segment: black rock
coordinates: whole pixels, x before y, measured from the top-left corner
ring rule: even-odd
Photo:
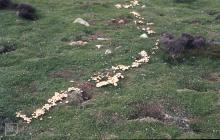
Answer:
[[[162,44],[162,46],[160,46],[161,49],[167,52],[171,56],[174,58],[176,58],[180,56],[185,52],[188,51],[188,52],[193,50],[194,49],[200,49],[206,46],[207,44],[206,38],[205,38],[201,36],[195,36],[195,37],[190,34],[186,33],[183,33],[179,38],[175,38],[172,34],[167,33],[162,36],[160,40],[160,44]]]
[[[206,38],[205,38],[201,36],[196,36],[193,41],[192,44],[194,47],[195,48],[201,48],[205,46],[206,44]]]
[[[0,0],[0,9],[5,9],[10,7],[11,3],[11,1],[9,0]]]
[[[32,5],[21,3],[22,4],[18,4],[16,10],[17,8],[17,12],[18,16],[19,16],[25,19],[32,20],[37,20],[38,18],[36,14],[36,10]]]
[[[9,44],[3,45],[0,44],[0,54],[1,54],[13,51],[16,49],[14,45]]]
[[[220,15],[219,15],[214,19],[220,21]]]
[[[192,44],[193,40],[194,42],[194,37],[191,35],[187,33],[183,33],[181,37],[179,39],[184,45],[186,49],[193,49],[194,47]]]

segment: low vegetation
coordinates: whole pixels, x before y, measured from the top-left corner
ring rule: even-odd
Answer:
[[[6,139],[34,139],[38,140],[65,139],[120,139],[129,138],[133,139],[156,138],[170,139],[175,138],[220,138],[220,132],[219,118],[220,112],[220,64],[218,43],[207,46],[217,48],[211,55],[207,55],[206,51],[191,53],[186,53],[181,57],[177,59],[170,58],[167,53],[159,49],[152,54],[148,63],[142,65],[138,68],[128,70],[123,74],[124,78],[117,82],[117,86],[109,85],[97,89],[93,81],[88,81],[93,75],[119,65],[130,66],[134,60],[139,60],[138,55],[141,51],[151,52],[155,46],[155,42],[164,34],[168,33],[178,37],[183,33],[188,33],[194,36],[202,36],[207,40],[216,42],[220,41],[219,0],[139,0],[140,5],[133,8],[116,8],[115,4],[130,2],[119,0],[49,0],[45,1],[27,0],[14,0],[18,3],[25,2],[36,8],[38,20],[34,21],[29,21],[16,16],[14,12],[6,9],[0,10],[0,121],[0,135]],[[68,89],[70,87],[77,87],[85,91],[75,96],[70,96],[67,101],[61,102],[55,107],[51,108],[42,118],[33,120],[29,125],[22,120],[16,117],[16,112],[21,111],[29,117],[37,109],[45,104],[56,92]],[[143,32],[139,30],[134,22],[135,18],[130,12],[139,12],[146,22],[153,23],[152,29],[157,33],[140,38]],[[16,136],[10,137],[5,135],[3,126],[8,123],[17,123],[19,132]],[[90,26],[73,23],[77,18],[81,18],[88,22]]]

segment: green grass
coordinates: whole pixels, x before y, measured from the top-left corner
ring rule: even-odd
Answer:
[[[125,1],[113,0],[63,0],[49,0],[45,1],[33,0],[25,0],[25,2],[31,3],[37,8],[40,19],[35,22],[26,21],[17,17],[14,11],[0,10],[0,42],[10,41],[16,44],[17,50],[0,56],[0,116],[10,118],[21,123],[15,117],[15,112],[21,110],[25,111],[30,114],[35,108],[39,107],[45,103],[47,99],[53,95],[55,91],[64,90],[71,85],[70,81],[63,78],[56,78],[49,76],[51,73],[64,70],[68,70],[72,72],[71,79],[77,82],[86,81],[94,73],[118,64],[130,64],[135,56],[142,50],[150,50],[153,46],[154,41],[164,32],[170,32],[178,35],[183,32],[187,32],[198,35],[202,35],[210,39],[220,40],[220,25],[218,21],[214,20],[216,16],[207,14],[215,9],[217,12],[220,6],[219,0],[200,0],[190,3],[174,3],[174,0],[139,0],[147,6],[144,10],[139,7],[134,8],[141,13],[147,20],[155,23],[155,28],[157,35],[146,40],[139,39],[141,32],[138,31],[132,21],[125,26],[118,27],[107,24],[110,19],[121,17],[130,17],[130,9],[123,9],[119,10],[114,8],[114,4]],[[158,52],[152,59],[149,64],[135,70],[132,70],[125,74],[125,78],[120,82],[118,87],[110,86],[92,91],[94,97],[84,106],[69,105],[56,107],[46,114],[42,121],[36,120],[25,128],[15,139],[29,138],[31,132],[33,139],[77,139],[82,138],[86,139],[123,138],[141,139],[148,138],[220,138],[220,127],[219,123],[220,109],[220,81],[209,81],[203,78],[203,75],[215,73],[220,73],[220,59],[200,56],[185,58],[184,63],[171,63],[165,59],[163,52]],[[157,102],[162,101],[164,106],[168,112],[173,113],[171,108],[176,106],[180,108],[184,115],[194,120],[190,125],[190,130],[185,130],[181,128],[176,124],[171,124],[156,122],[146,122],[130,121],[126,119],[133,113],[133,105],[137,102]],[[81,47],[68,46],[63,40],[70,40],[75,39],[81,35],[85,35],[97,32],[101,32],[112,40],[103,43],[107,46],[99,51],[93,47],[101,42],[91,41],[88,45]],[[78,16],[90,22],[95,22],[91,27],[86,27],[72,23]],[[105,49],[109,48],[113,50],[113,54],[109,56],[104,55]],[[199,21],[199,24],[191,24],[195,20]],[[119,46],[123,46],[117,50],[114,49]],[[47,119],[50,115],[53,119]]]

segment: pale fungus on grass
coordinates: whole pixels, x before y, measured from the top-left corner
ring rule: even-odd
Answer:
[[[143,31],[147,32],[148,35],[157,33],[154,31],[149,27],[146,28],[142,28],[142,32]]]
[[[91,80],[98,82],[101,80],[103,79],[101,78],[104,78],[99,75],[95,76],[93,76],[92,75]]]
[[[129,12],[134,16],[137,17],[141,17],[141,16],[138,12],[134,11],[131,11],[133,12]]]
[[[142,9],[146,8],[146,5],[142,5],[141,7]]]
[[[116,4],[115,7],[119,9],[123,7],[122,6],[121,4]]]
[[[33,118],[37,118],[45,114],[45,109],[37,109],[32,115]]]
[[[119,79],[124,78],[124,77],[121,73],[117,73],[113,76],[111,77],[107,77],[109,78],[105,81],[98,82],[96,85],[96,87],[99,87],[97,88],[101,87],[111,84],[115,86],[117,86],[119,81]]]
[[[21,113],[21,110],[20,112],[16,112],[16,116],[17,118],[21,118],[27,123],[31,123],[32,119],[33,118],[30,118],[25,115]]]
[[[121,6],[126,9],[127,9],[133,6],[130,4],[125,4]]]
[[[103,45],[95,45],[95,47],[99,49],[103,47]]]
[[[125,8],[125,9],[132,8],[139,5],[139,1],[137,0],[131,0],[129,4],[117,4],[114,6],[118,9]]]
[[[138,20],[137,23],[140,24],[144,24],[144,21],[140,20]]]
[[[108,48],[105,52],[105,56],[106,55],[112,54],[112,51],[109,49]]]
[[[134,6],[138,6],[139,5],[139,1],[137,0],[132,0],[130,3]]]
[[[145,24],[150,26],[155,24],[151,22],[147,22],[149,23],[147,23]]]
[[[69,45],[74,46],[82,46],[88,44],[88,42],[80,40],[78,41],[71,41],[69,44]]]
[[[148,63],[150,59],[150,57],[147,53],[146,51],[142,51],[138,54],[142,57],[139,59],[134,61],[131,66],[133,68],[139,67],[140,66],[144,63]]]
[[[151,49],[154,50],[158,50],[159,48],[160,42],[159,44],[159,39],[157,39],[155,43],[155,46]]]
[[[118,66],[112,66],[112,69],[115,70],[120,70],[125,71],[130,69],[130,66],[120,65],[116,65]]]
[[[46,101],[48,102],[41,107],[42,108],[38,108],[32,113],[31,117],[27,117],[27,116],[23,114],[22,115],[20,110],[20,112],[16,112],[16,117],[23,119],[23,121],[27,123],[31,123],[32,121],[32,119],[38,119],[42,120],[43,115],[51,109],[52,107],[57,106],[57,103],[61,102],[67,98],[68,96],[68,92],[72,91],[81,92],[82,92],[82,90],[78,88],[73,87],[69,87],[67,91],[56,92],[54,94],[54,96],[53,96]],[[64,102],[67,103],[68,103],[68,101]]]

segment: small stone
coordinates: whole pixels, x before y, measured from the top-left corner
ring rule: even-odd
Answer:
[[[112,54],[112,51],[109,49],[108,48],[105,52],[106,55],[111,54]]]
[[[84,25],[88,27],[91,25],[88,23],[88,22],[81,18],[77,18],[73,23],[80,23],[78,24]]]
[[[126,22],[122,19],[117,22],[120,24],[124,24]]]
[[[119,46],[114,49],[117,50],[123,47],[121,46]]]
[[[108,38],[97,38],[98,41],[108,41],[110,39]]]
[[[144,34],[141,35],[140,38],[147,39],[148,37],[148,35],[144,33]]]
[[[95,47],[99,49],[104,46],[102,45],[96,45]]]

